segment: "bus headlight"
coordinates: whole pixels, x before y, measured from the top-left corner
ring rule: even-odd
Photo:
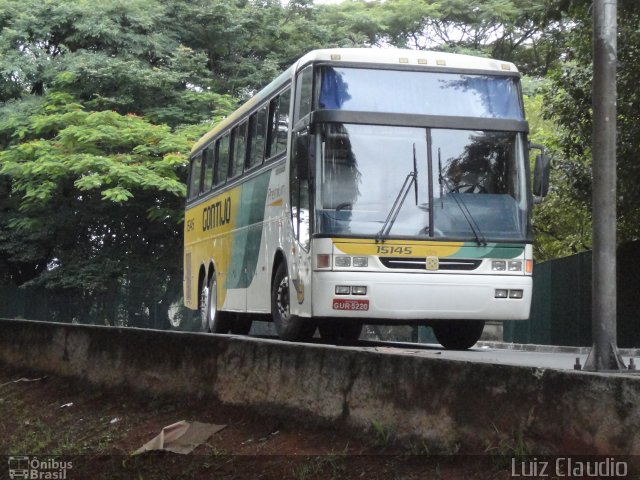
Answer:
[[[366,295],[367,293],[367,286],[353,286],[335,285],[335,295]]]
[[[351,265],[351,257],[345,256],[336,256],[334,259],[334,263],[336,267],[350,267]]]
[[[363,268],[368,267],[368,257],[353,257],[353,266]]]
[[[492,270],[495,271],[506,271],[506,261],[502,260],[495,260],[493,261],[492,262]]]
[[[334,256],[334,266],[338,268],[348,268],[352,267],[359,268],[364,268],[368,267],[368,257],[352,257],[343,255]]]
[[[512,271],[517,271],[521,272],[522,270],[522,261],[518,260],[512,260],[508,262],[508,270],[514,272]]]

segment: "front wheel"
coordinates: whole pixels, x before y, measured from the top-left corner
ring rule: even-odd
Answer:
[[[465,350],[470,348],[477,343],[481,336],[484,326],[485,321],[467,320],[460,320],[458,321],[451,321],[434,323],[432,326],[434,334],[439,343],[447,349],[458,350]]]
[[[316,326],[312,319],[303,318],[290,314],[290,302],[289,279],[286,265],[283,261],[278,267],[275,274],[271,292],[271,305],[272,319],[279,337],[284,340],[293,341],[305,341],[311,339],[315,331]]]

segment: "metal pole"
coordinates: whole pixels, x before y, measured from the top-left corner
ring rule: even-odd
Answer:
[[[593,76],[593,129],[592,164],[593,182],[592,205],[593,218],[592,303],[592,324],[593,346],[585,365],[585,370],[622,370],[625,366],[617,348],[616,315],[617,288],[616,281],[616,98],[617,26],[616,22],[617,8],[617,0],[594,0],[593,5],[594,24],[593,43],[594,53]]]

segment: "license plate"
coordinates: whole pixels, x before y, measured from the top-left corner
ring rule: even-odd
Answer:
[[[333,309],[336,310],[361,311],[368,311],[369,307],[369,300],[361,299],[333,299]]]

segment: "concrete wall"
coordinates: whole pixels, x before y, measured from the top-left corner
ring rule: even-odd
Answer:
[[[435,452],[450,453],[457,451],[484,451],[507,454],[530,446],[536,454],[545,444],[554,453],[640,454],[640,377],[481,364],[320,345],[303,345],[263,339],[20,321],[0,320],[0,361],[65,376],[74,376],[106,387],[123,386],[147,392],[214,397],[225,403],[337,424],[358,431],[370,430],[374,422],[397,437],[418,437]]]

